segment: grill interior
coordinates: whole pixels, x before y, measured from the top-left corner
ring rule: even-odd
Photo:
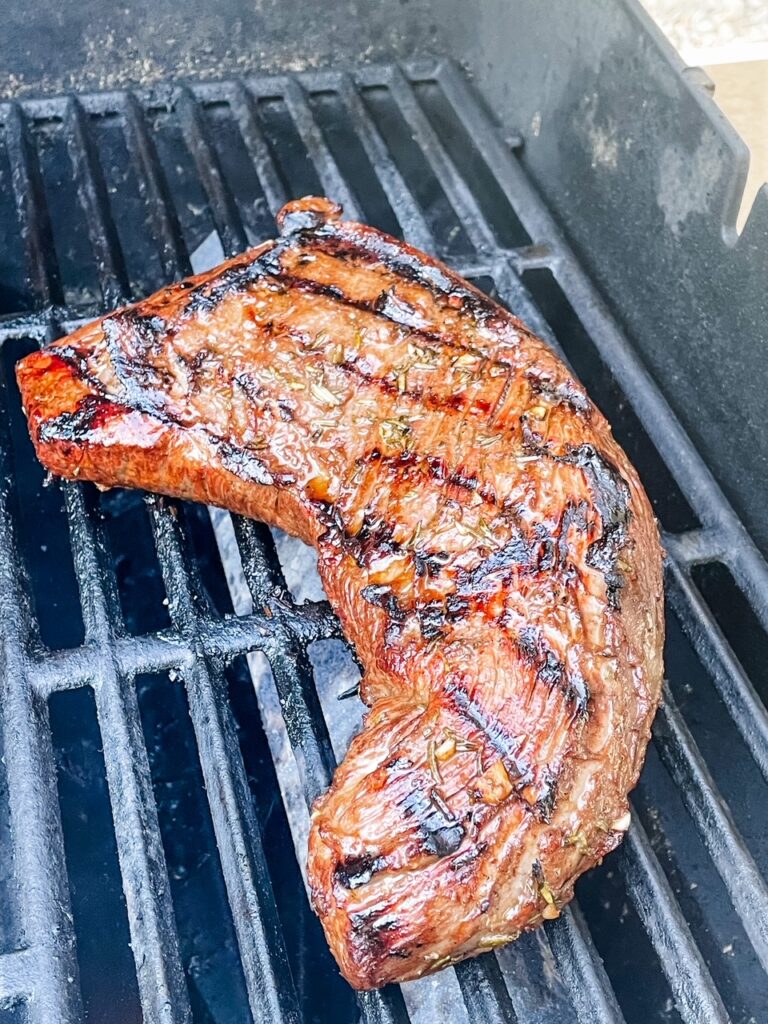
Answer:
[[[0,1022],[322,1022],[666,1022],[758,1022],[768,1004],[768,851],[764,839],[768,747],[766,566],[628,341],[602,303],[516,159],[521,140],[503,138],[460,71],[448,61],[269,77],[7,104],[0,106],[0,406]],[[624,848],[577,884],[577,905],[513,945],[423,981],[357,997],[341,982],[305,896],[301,874],[308,804],[325,788],[363,709],[354,697],[339,705],[335,696],[355,684],[357,668],[320,593],[307,550],[259,524],[150,496],[47,481],[31,450],[11,370],[18,357],[97,314],[274,234],[273,216],[287,197],[325,192],[357,216],[438,255],[522,317],[571,363],[639,468],[666,537],[668,612],[667,685]]]

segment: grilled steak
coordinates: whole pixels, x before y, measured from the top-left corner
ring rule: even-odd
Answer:
[[[637,779],[660,693],[663,639],[661,557],[656,525],[638,478],[582,387],[549,349],[516,319],[433,259],[366,226],[339,221],[340,210],[327,200],[307,199],[288,204],[279,217],[281,237],[82,329],[18,364],[18,377],[35,446],[43,465],[61,476],[144,488],[221,506],[280,526],[316,547],[326,591],[365,669],[360,695],[372,709],[327,792],[313,807],[308,872],[315,907],[346,979],[361,989],[415,977],[508,941],[562,909],[578,876],[619,843],[629,823],[627,795]]]

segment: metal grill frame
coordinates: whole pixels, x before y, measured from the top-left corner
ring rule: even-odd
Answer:
[[[180,1024],[191,1019],[134,680],[141,673],[176,670],[184,679],[254,1022],[299,1021],[299,1013],[259,834],[222,681],[227,660],[250,651],[263,651],[271,665],[308,803],[330,783],[335,762],[305,653],[309,642],[340,636],[338,623],[325,603],[298,606],[274,593],[284,584],[269,532],[259,524],[236,519],[236,534],[254,612],[222,621],[200,614],[194,570],[171,504],[159,500],[150,509],[156,545],[170,606],[171,628],[146,636],[128,636],[122,626],[113,570],[102,524],[88,512],[82,484],[63,485],[86,638],[76,650],[48,651],[39,642],[13,522],[8,444],[0,444],[0,725],[4,731],[15,871],[25,882],[20,914],[24,948],[0,956],[0,1008],[24,999],[30,1024],[77,1022],[82,1017],[47,705],[55,691],[88,686],[95,696],[114,822],[144,1020]],[[453,265],[463,276],[491,275],[502,300],[555,347],[556,341],[520,279],[526,269],[550,269],[701,523],[702,528],[665,538],[667,597],[762,774],[768,780],[768,714],[694,583],[691,569],[714,560],[727,565],[764,627],[768,628],[768,568],[700,456],[576,260],[514,154],[519,141],[501,138],[458,68],[446,60],[410,67],[369,67],[354,73],[316,72],[189,85],[169,93],[226,255],[240,252],[249,242],[202,113],[206,103],[229,103],[273,215],[287,198],[252,107],[259,96],[282,96],[327,194],[342,202],[349,217],[358,215],[354,192],[339,170],[306,97],[316,91],[337,93],[409,242],[438,254],[435,239],[360,95],[368,85],[387,88],[478,253],[476,260]],[[190,273],[189,257],[144,114],[149,93],[116,92],[0,105],[36,311],[0,322],[0,341],[33,337],[43,344],[131,296],[88,116],[117,111],[152,217],[164,273],[170,281]],[[655,729],[658,751],[680,791],[763,966],[768,970],[768,890],[668,689]],[[726,1022],[729,1017],[647,836],[636,815],[622,853],[630,895],[661,963],[684,1022]],[[104,297],[98,308],[65,308],[41,175],[30,134],[31,119],[62,116]],[[503,249],[413,91],[417,81],[436,82],[472,135],[534,244],[520,249]],[[576,903],[544,931],[578,1020],[607,1024],[624,1018]],[[471,1021],[515,1021],[516,1013],[496,957],[487,955],[454,968]],[[363,1020],[404,1024],[409,1018],[399,989],[360,995]]]

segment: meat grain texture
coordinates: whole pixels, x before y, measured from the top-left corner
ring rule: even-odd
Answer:
[[[656,524],[637,475],[584,390],[548,347],[515,318],[436,261],[370,227],[340,220],[340,209],[326,199],[291,202],[280,214],[281,237],[79,330],[18,364],[18,378],[37,454],[52,473],[111,486],[134,486],[220,506],[279,526],[316,547],[326,592],[365,668],[360,693],[370,710],[329,790],[313,807],[308,869],[313,902],[344,976],[358,989],[414,978],[512,940],[544,919],[555,918],[571,897],[575,879],[619,843],[629,823],[627,795],[637,780],[661,690],[663,632],[661,554]]]

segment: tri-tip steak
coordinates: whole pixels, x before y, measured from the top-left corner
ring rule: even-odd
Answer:
[[[508,312],[432,258],[368,226],[340,220],[341,209],[326,199],[308,198],[287,204],[278,217],[281,237],[88,325],[20,362],[17,376],[38,457],[52,473],[108,486],[134,486],[220,506],[279,526],[316,547],[323,584],[364,669],[360,693],[370,710],[327,792],[313,807],[307,871],[314,905],[345,977],[359,989],[410,979],[514,939],[520,932],[560,913],[578,876],[618,844],[629,824],[627,796],[638,777],[661,687],[663,634],[661,552],[655,519],[636,473],[580,384],[548,347]]]

